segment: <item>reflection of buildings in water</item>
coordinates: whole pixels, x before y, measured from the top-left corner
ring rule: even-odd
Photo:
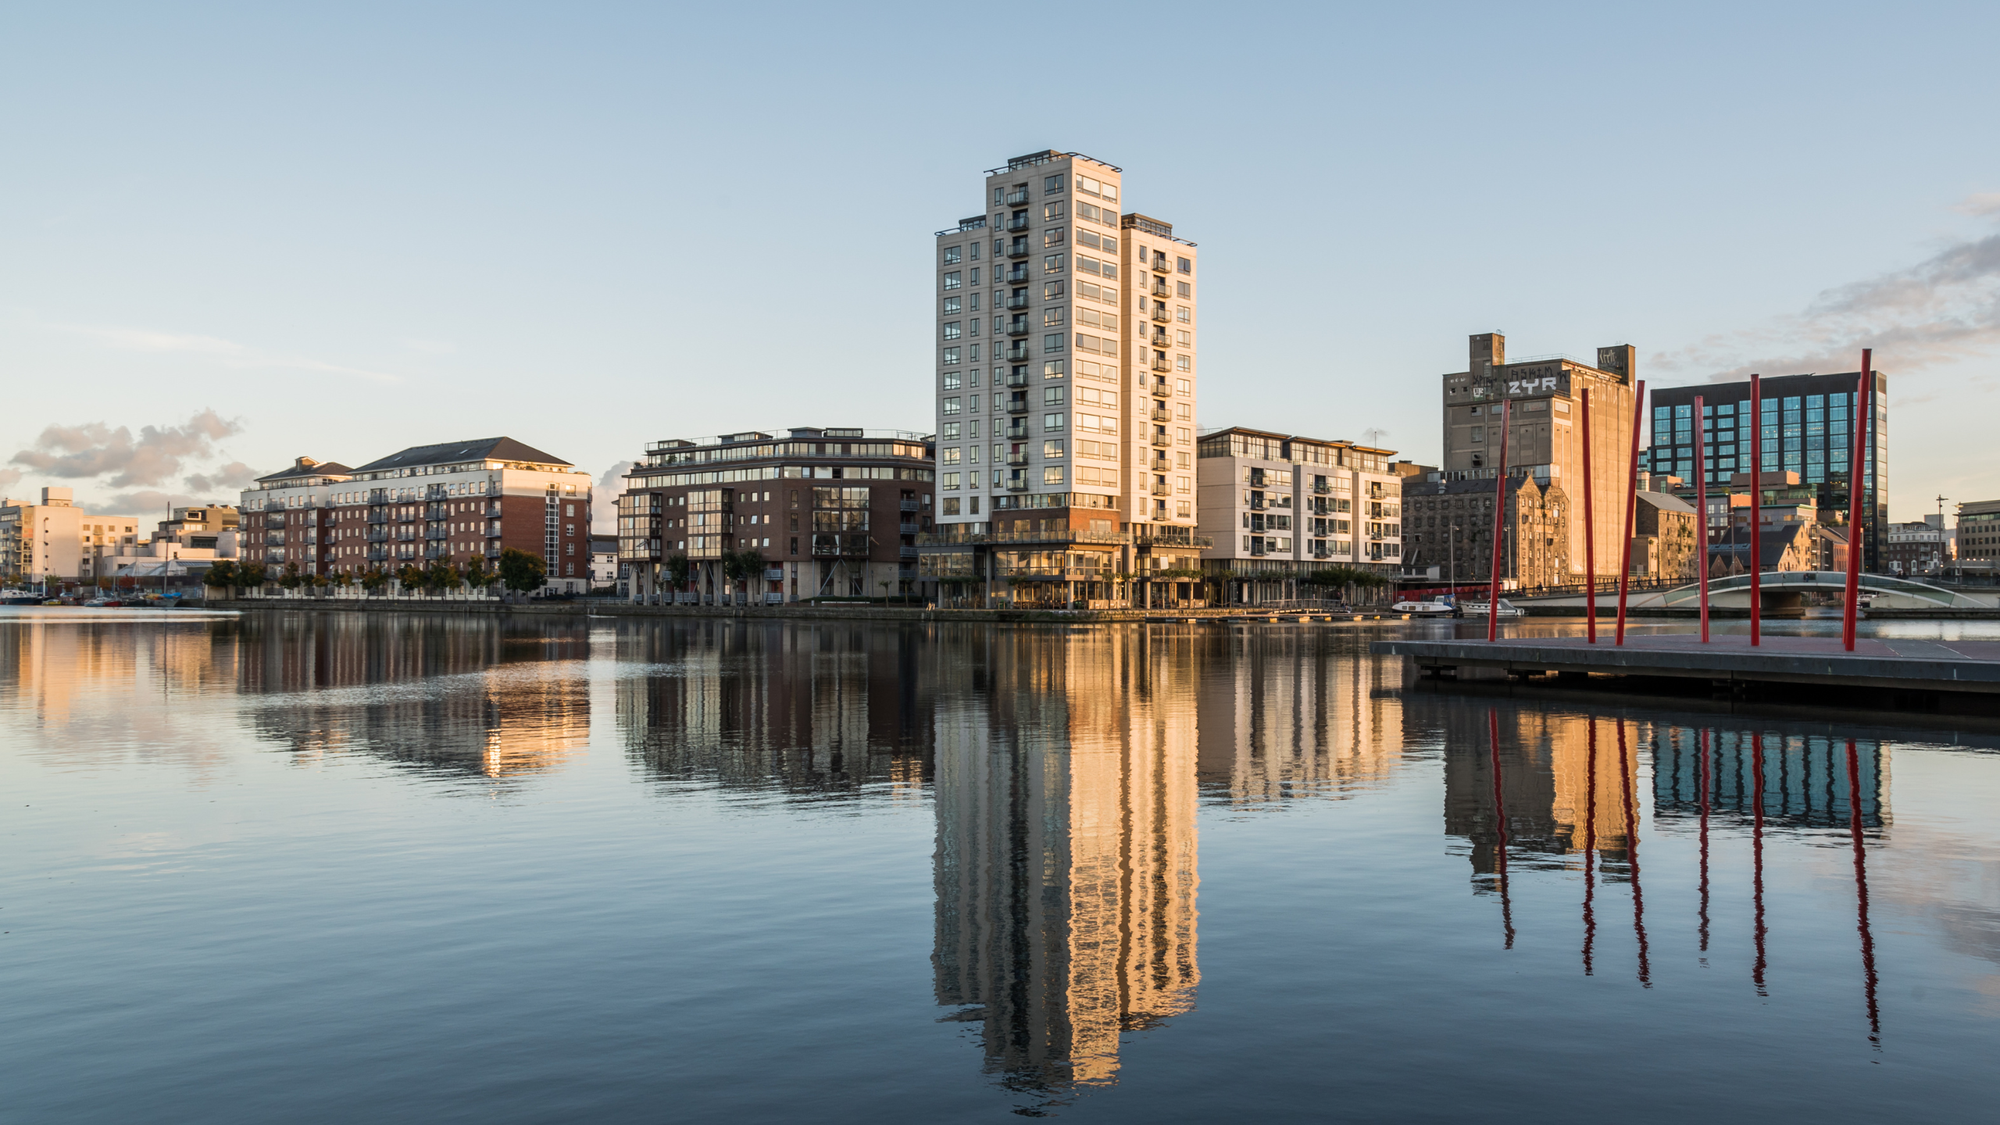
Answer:
[[[1598,718],[1593,739],[1591,719],[1575,713],[1500,709],[1499,718],[1500,803],[1509,851],[1518,857],[1576,866],[1587,844],[1607,859],[1622,859],[1629,846],[1626,804],[1631,795],[1624,786],[1636,773],[1636,757],[1627,734],[1626,774],[1621,774],[1615,719]],[[1475,875],[1490,876],[1499,870],[1500,821],[1496,813],[1492,750],[1488,722],[1494,708],[1451,700],[1437,715],[1444,727],[1445,817],[1447,834],[1466,839]]]
[[[758,788],[774,785],[799,795],[851,792],[864,783],[888,783],[898,793],[920,798],[927,772],[931,687],[938,670],[922,631],[855,623],[805,624],[796,622],[695,619],[665,622],[621,621],[617,641],[620,664],[643,672],[619,678],[616,718],[629,752],[656,778]]]
[[[257,731],[307,754],[354,750],[423,768],[498,778],[553,768],[588,744],[589,688],[580,662],[588,656],[588,633],[582,624],[537,618],[520,621],[484,615],[303,613],[279,617],[245,616],[234,640],[241,687],[246,696],[270,696],[250,710]]]
[[[1146,1028],[1191,1009],[1196,982],[1197,854],[1194,714],[1185,690],[1157,686],[1186,682],[1187,645],[1125,631],[1081,633],[996,632],[991,691],[940,706],[936,719],[937,907],[934,959],[938,1003],[972,1006],[954,1018],[980,1022],[988,1065],[1010,1088],[1046,1092],[1115,1081],[1121,1032]]]
[[[1765,825],[1847,829],[1850,820],[1846,739],[1820,735],[1798,735],[1742,729],[1709,731],[1708,800],[1711,815],[1739,820],[1751,817],[1760,787]],[[1654,814],[1662,821],[1700,815],[1702,794],[1700,731],[1685,726],[1655,725],[1645,734],[1653,766]],[[1861,812],[1864,828],[1879,829],[1888,825],[1886,758],[1877,740],[1855,742],[1861,786]],[[1757,775],[1760,740],[1762,776]]]
[[[1207,663],[1200,681],[1199,768],[1205,792],[1237,804],[1253,804],[1311,795],[1339,795],[1340,790],[1384,781],[1402,758],[1402,702],[1400,693],[1383,690],[1400,686],[1400,668],[1381,658],[1328,650],[1313,632],[1274,630],[1256,636],[1241,634],[1215,642],[1233,650]]]

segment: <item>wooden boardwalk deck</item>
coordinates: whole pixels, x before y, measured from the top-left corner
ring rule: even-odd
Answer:
[[[1371,643],[1371,653],[1406,657],[1426,670],[1473,668],[1497,669],[1515,675],[1551,672],[1700,679],[1720,683],[1779,683],[2000,695],[2000,641],[1939,641],[1908,639],[1860,639],[1853,653],[1845,652],[1838,638],[1765,636],[1761,647],[1751,648],[1745,635],[1717,635],[1707,644],[1687,634],[1627,636],[1625,646],[1612,645],[1608,630],[1602,630],[1595,646],[1578,637],[1504,639],[1490,643],[1483,640],[1392,640]]]

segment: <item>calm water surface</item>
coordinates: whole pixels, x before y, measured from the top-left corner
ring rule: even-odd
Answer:
[[[2000,729],[1990,722],[1407,683],[1400,661],[1367,656],[1367,641],[1440,624],[1059,628],[700,622],[557,622],[33,610],[0,617],[0,1115],[22,1122],[877,1120],[909,1119],[1562,1121],[1987,1119],[2000,1018]]]

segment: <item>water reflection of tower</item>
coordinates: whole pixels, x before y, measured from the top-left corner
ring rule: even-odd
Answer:
[[[1611,723],[1602,720],[1593,744],[1586,715],[1528,710],[1499,711],[1499,809],[1504,810],[1507,842],[1519,862],[1579,863],[1586,845],[1609,858],[1622,858],[1628,847],[1627,794]],[[1444,729],[1446,833],[1466,839],[1474,874],[1485,878],[1498,872],[1500,831],[1488,731],[1490,706],[1470,700],[1445,706],[1440,715]],[[1629,751],[1624,770],[1634,769]]]
[[[1401,669],[1389,659],[1330,649],[1318,634],[1303,630],[1274,629],[1256,634],[1239,631],[1206,641],[1216,658],[1204,668],[1199,691],[1199,773],[1206,797],[1236,804],[1263,804],[1297,797],[1334,795],[1385,781],[1402,758],[1403,704],[1399,687]]]
[[[1017,650],[990,661],[999,679],[987,696],[965,696],[939,704],[935,728],[937,829],[935,976],[939,1004],[968,1006],[954,1018],[980,1022],[988,1068],[1011,1088],[1046,1093],[1116,1081],[1121,1032],[1147,1028],[1191,1009],[1196,982],[1197,859],[1194,708],[1190,699],[1153,685],[1186,682],[1176,673],[1192,652],[1177,642],[1119,630],[1072,635],[1024,632],[991,634],[995,645]]]

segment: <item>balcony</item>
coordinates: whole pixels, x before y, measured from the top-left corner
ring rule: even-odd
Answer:
[[[499,524],[489,524],[484,531],[484,537],[491,539],[500,537],[502,533]]]
[[[1169,283],[1163,279],[1155,278],[1152,282],[1150,292],[1153,297],[1160,298],[1167,298],[1173,296]]]
[[[922,528],[920,523],[911,521],[904,521],[899,523],[898,530],[900,535],[914,535],[920,533]]]
[[[1152,395],[1163,399],[1170,398],[1172,394],[1171,385],[1165,380],[1156,380],[1150,389]]]
[[[1010,372],[1005,379],[1005,385],[1011,387],[1023,387],[1027,386],[1029,382],[1026,372]]]
[[[814,557],[866,557],[870,552],[869,538],[865,535],[851,535],[845,536],[816,534],[812,536],[811,552]]]
[[[374,510],[369,513],[367,519],[367,523],[371,525],[387,525],[390,521],[387,512],[382,510]]]
[[[386,528],[371,530],[366,534],[366,541],[372,543],[378,543],[387,542],[390,538],[389,533]]]
[[[914,499],[903,499],[899,501],[899,509],[904,512],[916,512],[921,510],[920,500]]]
[[[426,505],[423,519],[430,520],[441,520],[446,518],[447,508],[446,504],[433,502]]]
[[[1009,361],[1027,361],[1030,357],[1028,348],[1025,342],[1017,341],[1010,344],[1005,354],[1005,359]]]
[[[1011,233],[1017,233],[1027,231],[1030,227],[1030,221],[1024,216],[1011,218],[1005,225],[1005,230]]]
[[[1025,452],[1010,452],[1005,455],[1004,463],[1009,466],[1025,466],[1029,464],[1029,454]]]
[[[1162,357],[1156,357],[1151,362],[1151,369],[1156,372],[1168,372],[1173,370],[1169,359]],[[1156,387],[1156,393],[1159,393],[1159,388]]]
[[[1162,274],[1166,274],[1171,273],[1171,265],[1167,258],[1160,256],[1156,256],[1151,263],[1151,269]]]
[[[1025,187],[1008,192],[1004,197],[1004,203],[1009,206],[1019,206],[1027,204],[1030,198],[1028,190]]]
[[[427,530],[424,536],[425,540],[436,541],[447,539],[449,533],[444,529],[440,527]]]
[[[484,557],[488,559],[498,559],[502,553],[500,547],[496,545],[488,545],[483,553]]]
[[[1019,284],[1027,282],[1030,276],[1027,266],[1023,264],[1015,264],[1008,269],[1003,278],[1006,283]]]
[[[1150,314],[1154,321],[1163,323],[1167,323],[1171,321],[1171,315],[1170,311],[1163,307],[1155,307]]]
[[[1025,440],[1028,436],[1025,419],[1016,418],[1009,420],[1007,427],[1002,436],[1009,440]]]
[[[1008,258],[1026,258],[1031,251],[1025,239],[1017,239],[1008,245],[1006,252]]]
[[[1030,327],[1025,317],[1017,317],[1009,321],[1006,327],[1006,334],[1011,337],[1024,337],[1030,333]]]
[[[1153,406],[1150,416],[1150,420],[1157,423],[1164,423],[1172,420],[1171,410],[1163,403],[1157,403]]]
[[[1166,496],[1171,494],[1171,486],[1164,482],[1156,482],[1150,486],[1150,493],[1155,496]]]
[[[1154,433],[1150,443],[1157,448],[1167,448],[1171,446],[1171,440],[1168,434],[1163,431]]]
[[[282,546],[286,541],[285,535],[280,532],[267,532],[265,540],[267,546]]]
[[[379,562],[384,561],[390,558],[389,548],[377,546],[368,548],[367,557],[370,561]]]
[[[286,523],[286,518],[283,512],[272,512],[266,514],[265,525],[268,528],[283,528]]]
[[[1149,466],[1149,471],[1156,473],[1171,471],[1172,467],[1169,460],[1165,454],[1157,454]]]
[[[1008,297],[1005,302],[1005,308],[1012,310],[1022,310],[1030,307],[1031,299],[1025,295],[1014,295]]]
[[[909,545],[903,545],[899,547],[898,555],[899,559],[915,559],[919,557],[919,553],[916,547]]]
[[[443,558],[449,558],[450,552],[440,545],[433,544],[426,547],[422,557],[428,560],[435,560]]]
[[[493,500],[488,502],[483,515],[496,518],[502,515],[502,508],[501,503],[497,500]]]
[[[1164,349],[1171,346],[1171,340],[1168,334],[1162,331],[1156,330],[1150,338],[1151,347]]]
[[[1030,404],[1024,395],[1017,395],[1008,401],[1006,408],[1009,414],[1026,414],[1030,409]]]
[[[1048,530],[1013,530],[975,534],[943,531],[921,535],[918,539],[919,546],[933,547],[994,544],[1076,543],[1108,545],[1126,545],[1133,541],[1132,536],[1125,532],[1090,531],[1065,527]]]
[[[1027,492],[1029,485],[1025,476],[1017,476],[1009,477],[1005,485],[1006,491],[1011,492]]]

